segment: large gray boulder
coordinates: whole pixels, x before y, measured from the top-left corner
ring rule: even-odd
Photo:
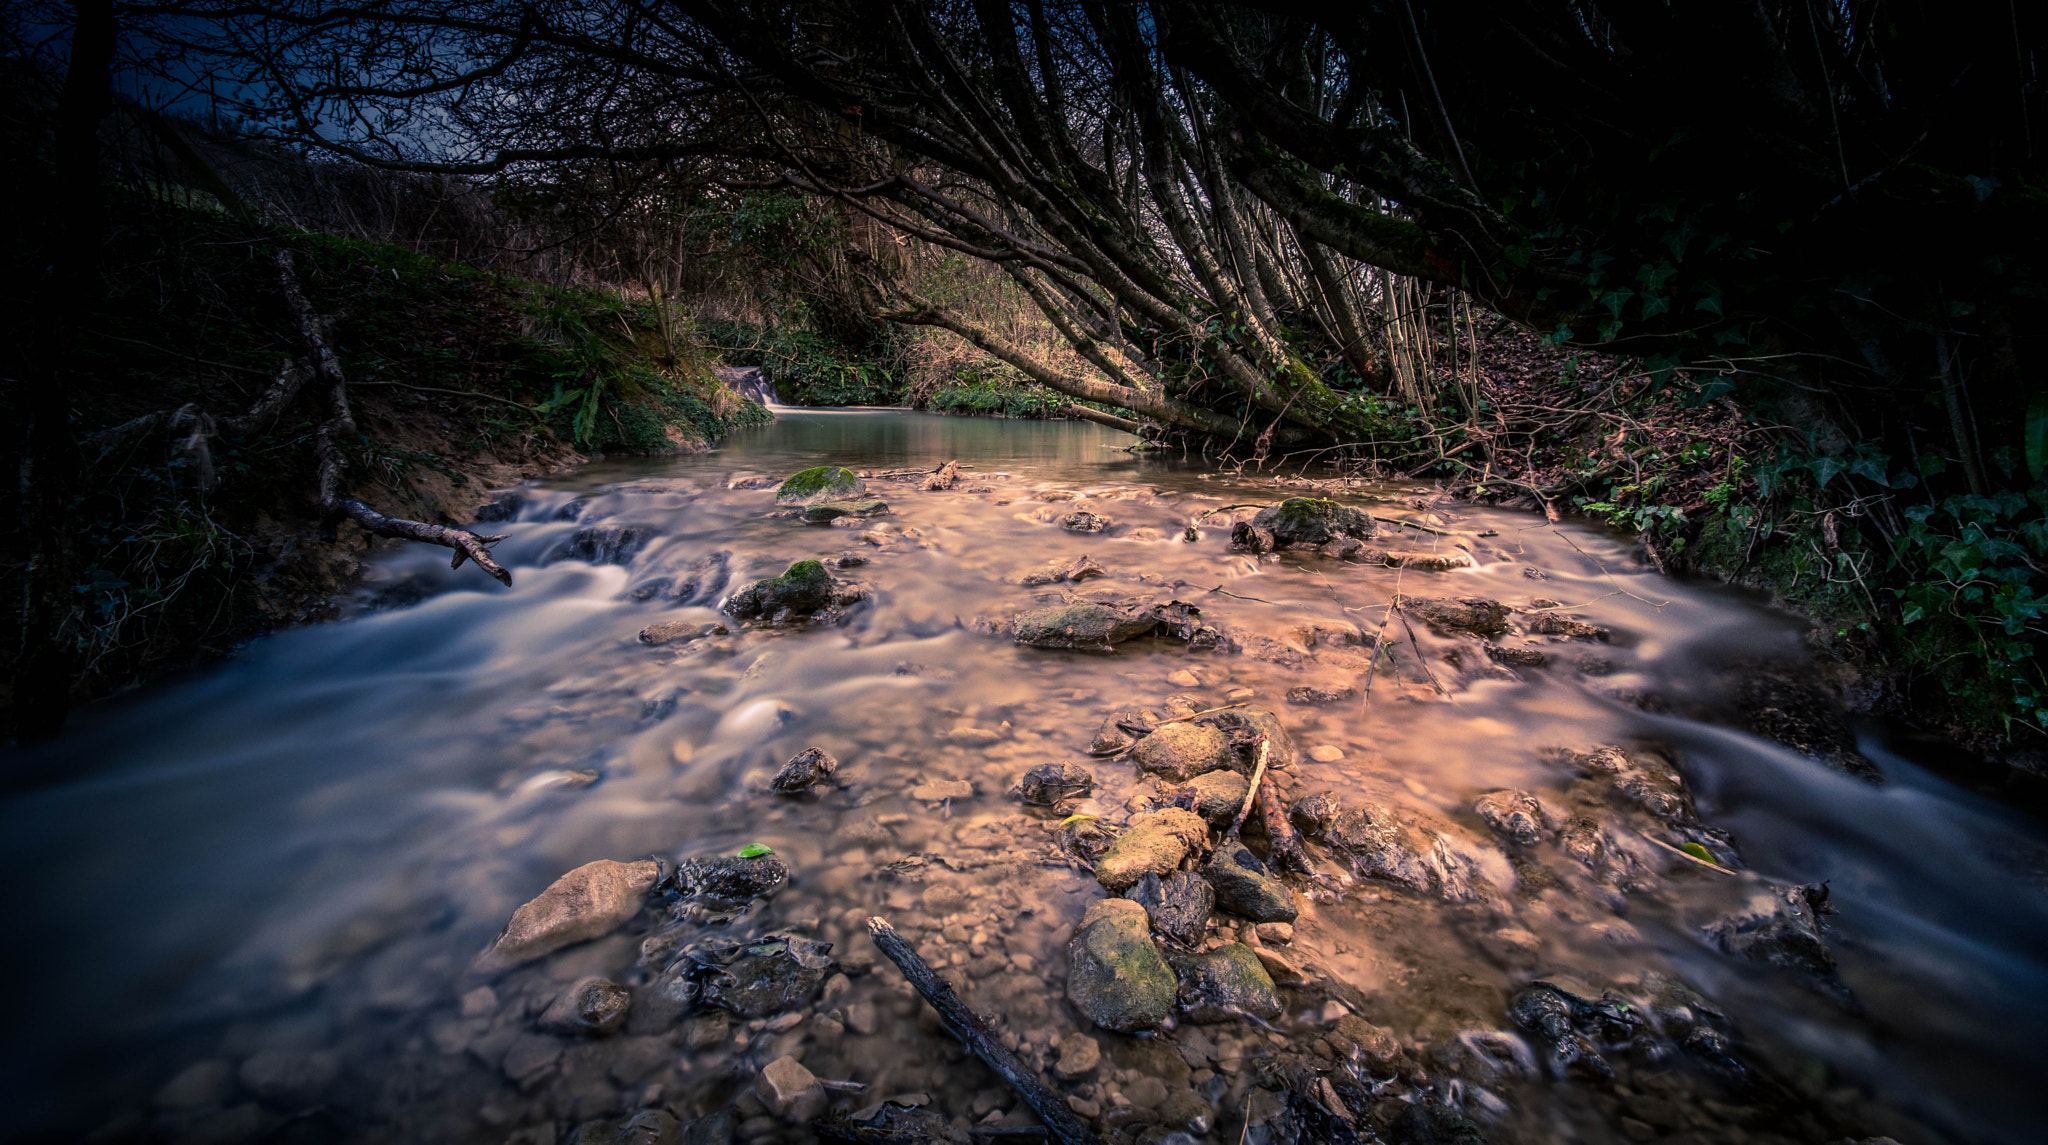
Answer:
[[[1068,997],[1083,1014],[1103,1028],[1125,1033],[1156,1028],[1170,1016],[1177,994],[1177,979],[1151,937],[1147,912],[1141,904],[1124,899],[1103,899],[1090,906],[1069,943]]]

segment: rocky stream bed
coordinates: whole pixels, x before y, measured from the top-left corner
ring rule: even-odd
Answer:
[[[510,491],[489,506],[518,587],[493,597],[413,552],[389,556],[347,624],[280,637],[212,676],[129,704],[59,747],[90,763],[86,780],[7,803],[14,919],[65,938],[16,977],[45,983],[8,1036],[23,1135],[104,1141],[490,1141],[515,1145],[1046,1140],[1044,1120],[950,1030],[869,934],[883,918],[1089,1136],[1112,1142],[1730,1142],[2025,1140],[2042,1107],[2023,1080],[2040,1067],[2044,849],[2033,825],[1946,789],[1877,730],[1853,724],[1789,621],[1735,595],[1673,583],[1630,560],[1626,539],[1446,502],[1428,490],[1132,462],[1093,427],[959,433],[870,413],[764,429],[769,441],[647,472]]]

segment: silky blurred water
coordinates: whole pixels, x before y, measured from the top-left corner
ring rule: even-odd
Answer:
[[[1186,692],[1207,707],[1244,688],[1279,713],[1301,745],[1338,748],[1341,761],[1301,764],[1287,785],[1398,806],[1458,838],[1497,892],[1476,905],[1360,887],[1311,907],[1296,947],[1372,1002],[1372,1020],[1424,1045],[1470,1025],[1505,1026],[1504,999],[1539,968],[1564,968],[1590,981],[1677,972],[1720,1003],[1756,1050],[1819,1102],[1905,1140],[2038,1141],[2048,1060],[2048,906],[2040,825],[1945,783],[1875,726],[1860,745],[1888,780],[1871,787],[1736,729],[1727,696],[1733,666],[1761,658],[1807,663],[1797,622],[1733,591],[1667,579],[1633,560],[1627,539],[1531,514],[1442,503],[1420,486],[1357,487],[1343,496],[1376,512],[1434,524],[1398,540],[1408,550],[1469,553],[1476,566],[1442,573],[1365,567],[1288,554],[1263,564],[1227,549],[1228,506],[1275,501],[1298,473],[1217,472],[1199,459],[1124,452],[1129,436],[1091,425],[783,408],[776,421],[696,457],[603,464],[527,490],[497,555],[516,577],[508,591],[422,545],[380,555],[347,620],[259,640],[225,665],[78,714],[64,738],[8,761],[17,785],[0,806],[6,894],[4,1123],[23,1136],[230,1140],[303,1130],[305,1118],[231,1083],[210,1105],[180,1107],[157,1090],[193,1063],[235,1064],[271,1048],[332,1055],[317,1135],[348,1140],[488,1140],[646,1105],[650,1077],[680,1116],[733,1094],[769,1048],[800,1051],[814,1072],[965,1105],[992,1082],[919,1019],[887,968],[854,976],[852,996],[883,1006],[875,1034],[788,1034],[704,1049],[637,1032],[660,1065],[628,1084],[607,1068],[623,1041],[569,1048],[552,1081],[522,1089],[467,1046],[458,999],[480,981],[466,968],[514,909],[567,869],[600,858],[713,855],[761,841],[797,872],[764,921],[809,926],[862,968],[873,961],[856,923],[875,910],[975,975],[969,998],[1043,1038],[1063,1032],[1063,931],[1100,892],[1088,875],[1044,861],[1049,833],[1004,793],[1033,764],[1073,759],[1097,774],[1096,809],[1115,816],[1141,787],[1131,767],[1081,755],[1103,715]],[[1602,902],[1528,893],[1470,809],[1477,794],[1504,787],[1563,793],[1576,779],[1548,750],[1645,741],[1669,745],[1711,824],[1731,832],[1747,865],[1775,883],[1829,883],[1847,1004],[1787,972],[1729,960],[1696,931],[1739,898],[1732,883],[1677,862],[1619,918]],[[1321,708],[1285,704],[1290,686],[1362,684],[1357,649],[1292,667],[1144,638],[1107,657],[1039,651],[977,633],[973,619],[1032,605],[1020,573],[1086,553],[1111,575],[1079,587],[1197,603],[1207,620],[1285,640],[1315,624],[1380,630],[1391,594],[1557,601],[1614,633],[1609,643],[1519,637],[1551,662],[1508,674],[1418,625],[1413,655],[1377,669],[1369,698]],[[870,590],[844,627],[760,631],[650,649],[634,635],[657,619],[720,619],[708,601],[680,606],[653,590],[723,550],[734,587],[800,559],[860,551],[871,563],[837,573]],[[969,466],[954,492],[874,481],[893,511],[867,529],[811,528],[773,514],[772,488],[731,488],[814,464],[928,469],[949,458]],[[625,974],[638,940],[621,937],[561,956],[499,988],[506,999],[538,998],[583,973]],[[843,789],[806,802],[766,794],[774,767],[813,743],[841,758]],[[915,853],[950,856],[959,918],[880,868]],[[583,529],[643,526],[646,544],[624,565],[552,558]],[[1538,937],[1532,964],[1504,961],[1486,936],[1512,925]],[[918,783],[962,778],[976,794],[936,807],[909,794]],[[1559,1125],[1525,1113],[1490,1130],[1499,1140],[1540,1140]],[[1080,507],[1113,519],[1106,535],[1069,534],[1053,518]],[[1211,1084],[1220,1134],[1241,1085],[1234,1075]],[[1508,1096],[1522,1111],[1572,1099],[1535,1084]]]

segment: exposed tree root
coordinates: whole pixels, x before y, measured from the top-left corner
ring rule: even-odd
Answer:
[[[337,438],[354,435],[357,429],[348,404],[347,382],[334,353],[321,333],[317,317],[297,283],[289,250],[277,254],[280,289],[298,324],[300,338],[316,377],[327,386],[329,417],[316,432],[320,502],[329,523],[344,516],[375,535],[419,541],[444,546],[454,551],[450,569],[459,569],[465,560],[472,560],[489,575],[508,587],[512,584],[511,574],[494,560],[487,546],[503,539],[504,535],[483,536],[466,530],[387,516],[359,500],[340,494],[347,462]]]

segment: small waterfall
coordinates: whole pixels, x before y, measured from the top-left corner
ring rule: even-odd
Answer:
[[[762,367],[719,367],[717,371],[722,380],[746,398],[769,408],[785,405]]]

